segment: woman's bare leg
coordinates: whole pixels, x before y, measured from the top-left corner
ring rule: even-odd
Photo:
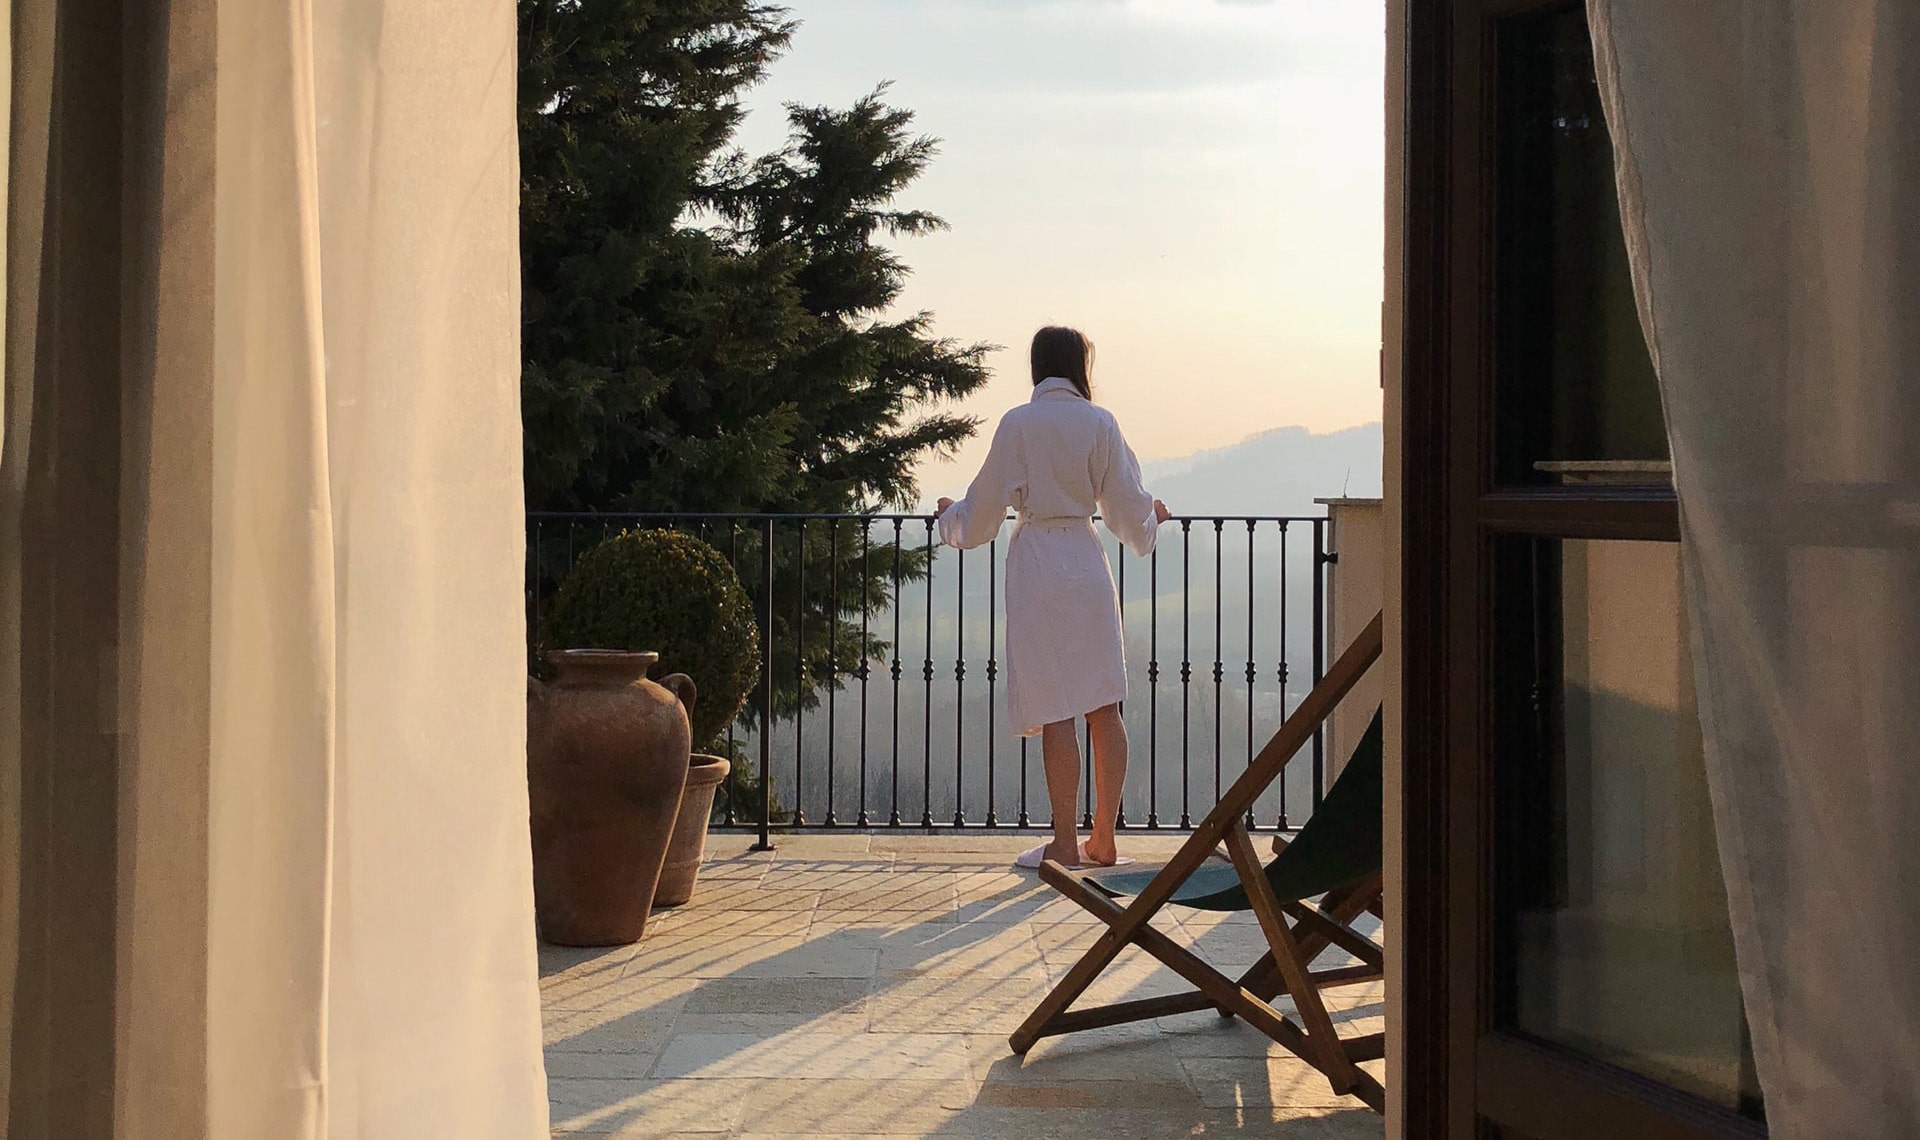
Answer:
[[[1117,705],[1108,705],[1089,714],[1087,719],[1091,732],[1094,758],[1095,810],[1092,834],[1086,845],[1086,853],[1089,863],[1111,866],[1117,859],[1115,829],[1128,759],[1128,740],[1124,723]]]
[[[1070,866],[1077,865],[1081,862],[1077,829],[1076,804],[1078,798],[1081,758],[1074,720],[1067,720],[1044,725],[1042,732],[1044,771],[1053,817],[1054,838],[1047,846],[1046,857]]]

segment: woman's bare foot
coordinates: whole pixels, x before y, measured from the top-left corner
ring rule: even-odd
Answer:
[[[1088,840],[1083,846],[1083,860],[1086,865],[1108,867],[1114,866],[1118,860],[1116,841],[1110,837],[1103,839],[1095,837]]]
[[[1085,862],[1083,852],[1077,841],[1071,845],[1063,848],[1056,839],[1046,845],[1043,858],[1057,862],[1068,867],[1080,866]]]

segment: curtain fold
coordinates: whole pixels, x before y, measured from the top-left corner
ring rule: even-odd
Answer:
[[[15,3],[11,19],[0,27],[0,43],[4,43],[4,147],[0,157],[6,195],[0,245],[6,252],[4,283],[5,325],[0,343],[0,616],[0,766],[0,1039],[9,1038],[14,1016],[20,951],[21,801],[23,766],[23,647],[20,617],[24,586],[22,548],[31,403],[32,321],[26,317],[36,311],[40,231],[39,216],[44,196],[46,115],[50,102],[51,61],[45,45],[52,0],[36,5]],[[13,1065],[0,1063],[0,1124],[11,1117]]]
[[[208,797],[210,786],[211,453],[213,224],[213,0],[178,0],[137,9],[126,24],[123,173],[121,442],[118,751],[115,1084],[115,1116],[125,1136],[158,1137],[204,1128],[208,1091]]]
[[[1920,9],[1904,0],[1782,0],[1679,6],[1651,0],[1588,0],[1599,77],[1617,153],[1619,192],[1643,326],[1660,375],[1681,508],[1683,555],[1715,820],[1744,993],[1771,1134],[1782,1137],[1861,1138],[1920,1134],[1920,856],[1910,828],[1920,809],[1920,687],[1920,330],[1914,306],[1920,291]]]
[[[335,813],[351,825],[335,829],[328,1064],[333,1093],[404,1134],[545,1136],[547,1099],[541,1063],[525,774],[524,527],[519,381],[518,170],[514,4],[502,0],[342,0],[315,14],[313,63],[317,101],[325,110],[316,133],[330,500],[333,508],[338,720]]]
[[[338,750],[334,523],[329,474],[327,363],[325,359],[311,12],[301,3],[222,3],[216,11],[213,322],[209,867],[209,1118],[214,1136],[327,1136],[326,1013],[335,836],[334,781]]]
[[[507,0],[167,0],[14,0],[9,51],[5,385],[0,411],[0,1017],[0,1118],[9,1137],[521,1137],[546,1135],[525,786],[514,6]]]

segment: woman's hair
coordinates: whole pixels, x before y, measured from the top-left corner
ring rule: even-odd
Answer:
[[[1032,380],[1036,386],[1048,378],[1058,377],[1070,380],[1085,398],[1092,400],[1091,382],[1094,348],[1092,342],[1079,331],[1068,327],[1050,326],[1040,329],[1034,336],[1031,349]]]

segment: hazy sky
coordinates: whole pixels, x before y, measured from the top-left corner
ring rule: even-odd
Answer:
[[[1378,360],[1381,299],[1384,5],[1356,0],[789,0],[801,27],[790,52],[753,93],[740,142],[756,154],[779,144],[783,102],[843,105],[891,79],[889,101],[917,112],[917,128],[942,140],[940,156],[902,202],[946,217],[952,231],[900,244],[914,275],[903,305],[935,311],[940,334],[1003,344],[989,389],[966,406],[990,422],[957,461],[926,464],[921,479],[929,496],[965,488],[1000,412],[1029,395],[1026,342],[1041,323],[1074,323],[1097,344],[1096,398],[1114,409],[1143,460],[1183,455],[1287,424],[1328,431],[1380,418]]]

